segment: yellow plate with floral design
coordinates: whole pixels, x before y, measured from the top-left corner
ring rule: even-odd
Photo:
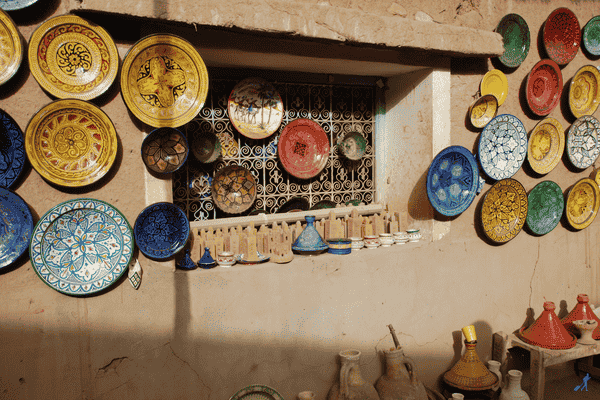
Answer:
[[[580,68],[572,79],[569,88],[569,106],[571,111],[576,118],[586,115],[592,115],[597,109],[600,102],[600,91],[599,87],[600,79],[600,73],[595,66],[587,65]]]
[[[58,98],[75,98],[83,100],[89,100],[97,97],[106,91],[115,80],[119,66],[119,56],[114,42],[110,36],[103,28],[75,15],[62,15],[50,19],[41,24],[33,33],[30,40],[28,50],[28,58],[31,71],[39,85],[50,94]]]
[[[558,120],[548,117],[538,123],[530,134],[528,142],[528,158],[531,168],[536,172],[540,174],[546,174],[556,167],[560,161],[565,147],[565,136],[563,127]]]
[[[17,71],[21,63],[23,56],[23,43],[17,27],[8,14],[1,10],[0,11],[0,49],[3,51],[0,51],[0,85],[9,80]]]
[[[124,59],[121,74],[121,90],[124,101],[131,112],[143,122],[154,127],[179,127],[190,121],[197,115],[204,105],[208,90],[208,73],[205,65],[200,55],[191,43],[177,36],[165,34],[156,34],[144,38],[134,44]]]
[[[566,203],[565,211],[569,224],[576,229],[583,229],[590,225],[596,217],[600,204],[600,189],[594,180],[587,178],[583,178],[576,183],[569,191]]]
[[[507,242],[516,236],[521,230],[526,220],[528,208],[528,197],[522,184],[515,179],[509,178],[497,181],[486,194],[484,200],[481,212],[482,223],[485,235],[491,240],[497,243],[503,243]]]
[[[87,185],[97,181],[109,171],[115,159],[117,152],[117,133],[110,119],[101,109],[90,103],[76,99],[67,99],[56,101],[45,106],[32,118],[27,127],[25,134],[25,147],[28,158],[32,166],[43,178],[57,185],[71,187],[78,187]]]
[[[481,97],[474,101],[471,105],[469,111],[470,120],[472,125],[477,128],[483,128],[496,116],[498,109],[498,101],[495,96],[491,94],[486,95]]]
[[[480,84],[480,92],[482,96],[489,94],[493,94],[497,98],[498,106],[502,105],[506,99],[508,94],[508,81],[505,74],[501,71],[497,69],[493,69],[495,70],[488,71],[484,76]]]

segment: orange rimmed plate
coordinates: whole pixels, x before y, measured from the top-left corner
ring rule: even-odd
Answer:
[[[143,122],[154,127],[179,127],[192,120],[204,106],[208,91],[208,73],[205,65],[200,55],[190,42],[175,35],[165,34],[157,34],[145,37],[133,45],[125,57],[121,71],[121,92],[126,105],[133,114]]]
[[[4,84],[7,81],[16,73],[22,61],[24,49],[22,39],[18,30],[15,24],[7,13],[1,10],[0,11],[0,47],[2,50],[0,53],[0,85]]]
[[[600,73],[595,66],[587,65],[580,68],[572,79],[569,88],[569,106],[571,111],[576,118],[586,115],[592,115],[597,109],[600,102],[600,91],[599,87],[600,79]]]
[[[595,181],[589,178],[583,178],[576,183],[569,191],[566,203],[565,210],[568,222],[573,228],[581,230],[585,228],[591,224],[597,215],[600,204],[600,189]]]
[[[491,94],[495,96],[497,100],[498,106],[502,105],[506,99],[508,94],[508,81],[506,76],[501,70],[495,69],[487,72],[484,76],[480,84],[480,92],[482,96],[489,94]]]
[[[32,74],[40,86],[49,93],[58,98],[75,98],[83,100],[89,100],[97,97],[106,91],[115,80],[119,67],[119,58],[115,43],[107,32],[103,28],[75,15],[62,15],[50,19],[41,24],[33,33],[29,42],[28,53],[28,60]]]
[[[560,161],[565,147],[565,136],[563,127],[558,120],[548,117],[538,123],[531,132],[528,141],[528,158],[531,168],[536,172],[540,174],[546,174],[556,167]]]
[[[25,131],[25,147],[28,158],[33,168],[46,180],[57,185],[69,187],[80,187],[94,183],[104,176],[110,169],[115,159],[117,151],[117,133],[110,119],[101,109],[90,103],[76,99],[66,99],[52,102],[41,109],[30,121]]]

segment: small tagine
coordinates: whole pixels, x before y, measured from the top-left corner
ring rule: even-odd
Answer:
[[[587,294],[579,294],[577,297],[577,304],[568,315],[561,320],[561,322],[569,332],[579,335],[579,331],[573,324],[574,321],[579,320],[597,320],[600,326],[600,320],[589,305],[589,299]],[[594,330],[592,335],[593,339],[600,340],[600,327],[596,327]]]
[[[532,325],[527,328],[521,328],[517,335],[522,340],[527,343],[541,347],[551,349],[561,349],[559,350],[569,349],[575,346],[577,342],[576,337],[566,329],[560,321],[555,313],[555,304],[547,300],[544,304],[544,310]]]

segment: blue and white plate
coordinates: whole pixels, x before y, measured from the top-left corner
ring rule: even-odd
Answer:
[[[26,157],[23,137],[23,133],[12,117],[2,110],[0,110],[0,187],[10,188],[22,172]]]
[[[567,134],[566,145],[568,158],[576,168],[584,169],[592,165],[600,153],[599,141],[600,137],[600,122],[593,116],[586,115],[577,119],[570,127]]]
[[[89,295],[106,289],[118,280],[127,269],[132,257],[134,245],[132,230],[127,220],[118,210],[108,203],[94,199],[76,199],[64,202],[54,207],[43,216],[35,227],[30,247],[30,258],[35,271],[44,282],[57,291],[71,295]]]
[[[148,257],[156,259],[165,259],[174,255],[184,247],[188,239],[190,231],[190,226],[189,221],[184,212],[178,207],[171,203],[163,202],[155,203],[145,208],[137,217],[134,227],[135,240],[141,252]]]
[[[33,229],[33,219],[29,208],[25,202],[16,194],[9,190],[4,188],[0,188],[0,269],[12,264],[28,249]]]
[[[502,114],[491,120],[485,127],[480,136],[478,153],[481,166],[485,173],[491,178],[495,180],[500,180],[512,177],[521,167],[527,154],[528,144],[527,133],[523,124],[519,119],[512,115],[506,114]]]
[[[39,0],[0,0],[0,6],[3,10],[8,11],[19,10],[29,6],[37,2]]]
[[[434,159],[429,168],[427,178],[427,195],[432,206],[440,213],[447,216],[454,216],[459,214],[466,210],[470,205],[478,192],[480,183],[479,178],[479,169],[475,158],[471,152],[462,146],[450,146],[440,152]]]

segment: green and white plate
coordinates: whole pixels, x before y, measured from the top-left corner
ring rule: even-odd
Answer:
[[[531,232],[537,235],[544,235],[552,231],[558,224],[562,216],[564,209],[564,197],[561,189],[559,185],[552,181],[543,181],[534,187],[530,192],[528,196],[528,210],[526,220],[527,225]]]

